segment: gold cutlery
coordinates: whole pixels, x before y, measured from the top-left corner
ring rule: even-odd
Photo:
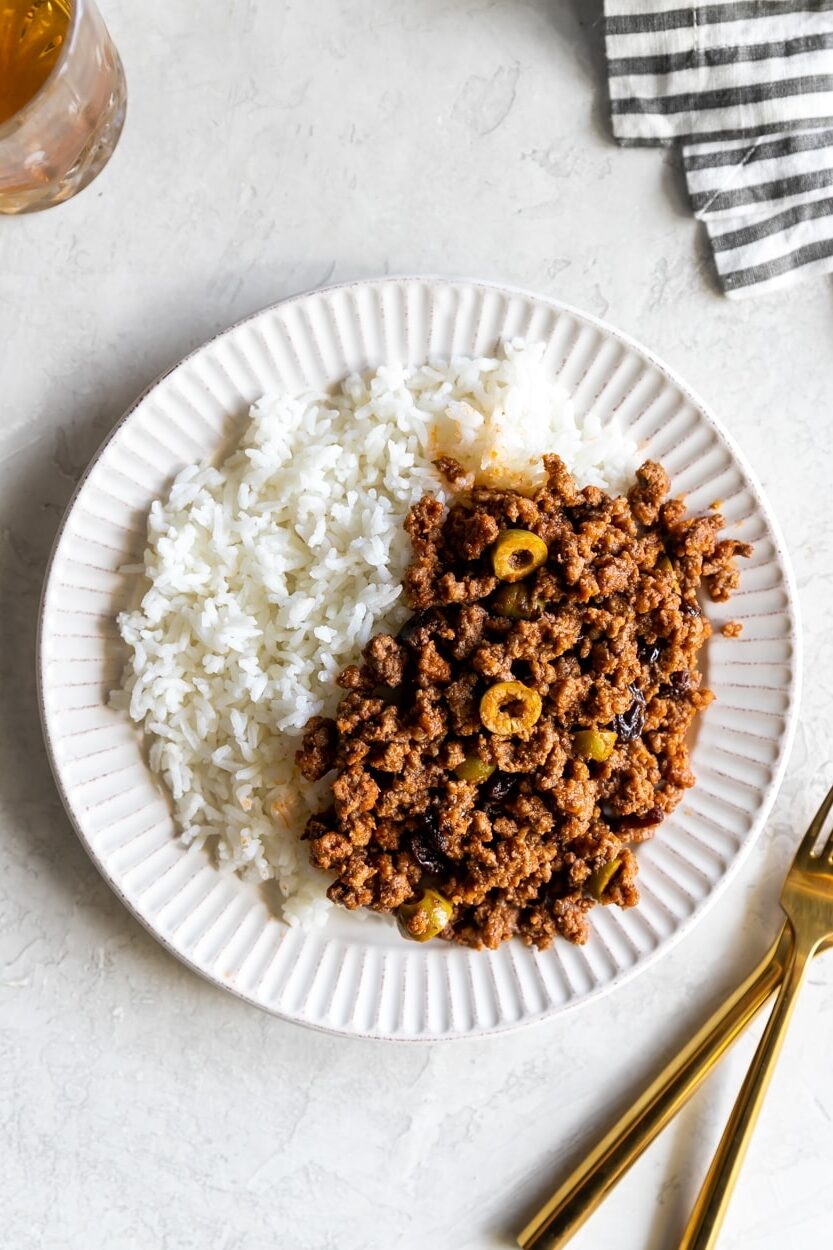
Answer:
[[[744,982],[712,1015],[678,1055],[668,1063],[628,1111],[624,1113],[517,1236],[518,1244],[525,1250],[560,1250],[585,1222],[609,1192],[694,1093],[782,981],[793,957],[792,929],[786,922],[777,940]],[[833,801],[832,788],[820,808],[796,857],[792,876],[806,844],[815,845]],[[833,900],[833,870],[828,863],[831,896]],[[815,949],[825,949],[831,943],[826,939]],[[685,1249],[694,1250],[695,1242]]]
[[[713,1250],[792,1015],[793,1010],[811,960],[823,942],[833,936],[833,831],[818,855],[814,852],[833,801],[833,791],[831,787],[802,841],[782,889],[781,905],[788,918],[792,937],[791,947],[777,999],[729,1119],[680,1244],[680,1250]]]

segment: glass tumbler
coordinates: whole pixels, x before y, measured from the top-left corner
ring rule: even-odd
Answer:
[[[41,210],[70,198],[92,181],[105,166],[117,144],[125,118],[127,93],[122,64],[94,0],[0,0],[0,75],[8,76],[0,85],[0,102],[16,98],[9,93],[18,85],[24,93],[16,112],[0,121],[0,213],[13,214]],[[49,74],[26,100],[26,83],[38,70],[31,57],[55,56]],[[48,42],[48,21],[63,15],[62,41],[55,55],[55,41]],[[47,30],[45,45],[25,46],[39,28]],[[19,73],[22,82],[13,81]]]

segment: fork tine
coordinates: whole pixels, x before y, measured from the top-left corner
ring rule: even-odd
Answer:
[[[821,856],[833,865],[833,823],[831,829],[821,855]]]
[[[801,860],[805,862],[812,857],[812,853],[833,804],[833,786],[831,786],[821,803],[806,832],[800,844],[796,854],[796,860]],[[823,856],[828,857],[833,850],[833,831],[823,851]]]

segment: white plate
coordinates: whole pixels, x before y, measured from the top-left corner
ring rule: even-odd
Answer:
[[[800,661],[795,595],[787,555],[763,494],[725,431],[678,379],[641,347],[594,319],[548,299],[484,284],[430,279],[385,279],[328,289],[281,303],[232,328],[194,353],[152,386],[115,428],[79,486],[59,533],[47,576],[40,625],[39,675],[43,723],[57,784],[76,830],[105,878],[130,909],[173,953],[206,977],[270,1012],[315,1027],[346,1034],[403,1039],[433,1039],[489,1033],[520,1026],[604,993],[644,967],[689,928],[737,867],[763,825],[780,781],[795,718]],[[639,848],[641,904],[630,911],[598,907],[592,913],[593,937],[584,948],[560,942],[542,953],[512,941],[493,954],[441,944],[404,944],[391,924],[335,912],[324,931],[289,929],[270,913],[267,890],[211,868],[204,852],[178,843],[165,794],[143,761],[141,734],[105,702],[124,661],[113,618],[130,591],[118,567],[142,557],[146,509],[184,465],[214,455],[239,429],[246,410],[263,392],[327,386],[357,368],[493,351],[500,340],[514,335],[547,342],[546,365],[569,391],[578,412],[618,421],[671,473],[674,492],[686,491],[693,510],[721,498],[731,533],[755,544],[737,596],[708,610],[716,624],[734,617],[745,624],[742,638],[729,641],[717,633],[707,647],[707,680],[718,696],[700,722],[692,759],[698,782],[655,839]]]

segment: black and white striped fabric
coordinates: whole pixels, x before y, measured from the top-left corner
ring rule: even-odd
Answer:
[[[719,4],[662,0],[605,0],[605,32],[613,132],[622,145],[680,143],[692,207],[707,228],[720,281],[726,295],[740,297],[787,285],[803,277],[833,271],[833,0],[736,0]]]

